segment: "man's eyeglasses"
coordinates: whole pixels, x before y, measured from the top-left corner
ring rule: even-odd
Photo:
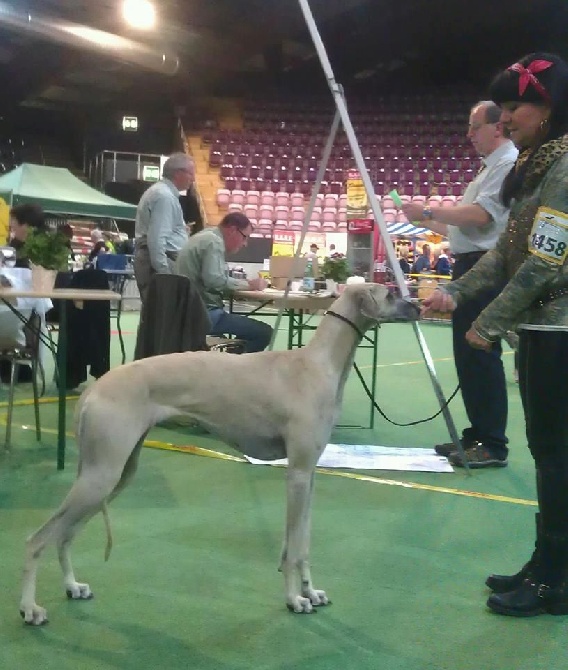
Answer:
[[[484,123],[470,124],[468,127],[469,131],[473,132],[477,132],[478,131],[483,127],[487,125],[498,125],[496,124],[500,122],[482,122]]]
[[[245,234],[241,229],[237,228],[236,229],[246,242],[248,239],[248,235]]]

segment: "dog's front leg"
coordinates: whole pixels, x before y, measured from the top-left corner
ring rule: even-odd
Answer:
[[[291,610],[298,613],[305,613],[314,611],[314,606],[324,605],[329,602],[324,591],[315,590],[312,584],[309,563],[309,550],[311,523],[311,506],[313,483],[313,471],[308,471],[289,465],[287,476],[287,517],[285,547],[283,551],[281,568],[284,574],[287,606]]]

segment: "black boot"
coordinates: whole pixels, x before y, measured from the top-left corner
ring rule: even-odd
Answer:
[[[495,593],[490,596],[487,602],[488,607],[499,614],[517,617],[530,617],[545,613],[556,615],[568,614],[568,534],[541,533],[541,547],[539,561],[535,566],[530,578],[525,579],[519,588],[508,593],[501,594]]]
[[[535,513],[536,533],[535,548],[531,557],[527,563],[522,567],[520,571],[512,575],[506,575],[492,574],[488,576],[485,583],[494,593],[507,593],[518,589],[526,579],[530,579],[539,557],[540,537],[542,532],[540,518],[540,513]]]

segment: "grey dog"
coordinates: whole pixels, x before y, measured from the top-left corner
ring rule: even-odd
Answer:
[[[41,625],[47,621],[46,610],[35,603],[36,579],[39,557],[48,543],[56,542],[66,593],[72,599],[87,599],[93,596],[88,584],[76,582],[68,551],[75,534],[93,515],[104,512],[110,551],[110,532],[106,504],[122,490],[135,473],[142,443],[149,429],[161,420],[185,414],[245,454],[266,460],[287,457],[287,517],[281,564],[285,585],[286,604],[293,612],[308,612],[329,602],[326,593],[313,587],[309,564],[310,524],[313,482],[316,465],[329,439],[340,410],[344,386],[354,360],[356,349],[365,331],[376,323],[414,320],[419,317],[416,305],[392,295],[384,286],[373,284],[349,285],[324,316],[310,342],[304,348],[287,351],[234,355],[211,352],[189,352],[148,358],[113,369],[87,389],[80,398],[75,415],[79,455],[78,476],[66,498],[52,517],[27,540],[20,612],[26,624]]]

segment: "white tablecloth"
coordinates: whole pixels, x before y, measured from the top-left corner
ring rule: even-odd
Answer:
[[[25,344],[25,338],[23,332],[23,323],[4,302],[0,300],[0,345],[6,348]],[[8,282],[11,287],[22,290],[32,290],[31,270],[24,268],[11,268],[1,267],[0,272],[0,280],[6,286]],[[53,306],[52,300],[45,298],[17,298],[15,307],[23,316],[28,317],[34,308],[40,315],[45,333],[45,315]],[[42,355],[44,348],[42,345]]]

